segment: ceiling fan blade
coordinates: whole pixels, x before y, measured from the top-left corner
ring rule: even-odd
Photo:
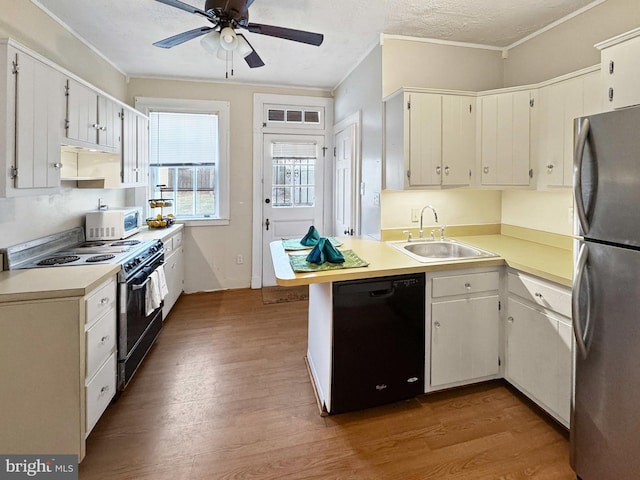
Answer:
[[[249,23],[245,28],[252,33],[256,33],[280,38],[307,44],[318,46],[322,44],[324,36],[321,34],[281,27],[273,26],[253,23]]]
[[[154,46],[167,49],[181,44],[187,41],[192,39],[203,35],[214,29],[213,27],[200,27],[195,29],[181,33],[153,43]]]
[[[208,18],[212,18],[210,14],[202,10],[185,3],[178,0],[155,0],[164,4],[186,11],[190,13],[199,14]]]
[[[250,68],[254,68],[261,67],[265,65],[263,61],[249,42],[243,34],[237,34],[238,37],[242,37],[246,41],[250,48],[251,48],[252,52],[244,58],[246,62]]]

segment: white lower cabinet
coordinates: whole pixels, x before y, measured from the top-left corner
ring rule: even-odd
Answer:
[[[571,291],[563,287],[519,273],[508,273],[508,286],[507,318],[505,334],[506,345],[505,356],[505,378],[567,427],[569,423],[569,417],[571,388],[572,330],[570,317],[563,315],[570,313]]]
[[[182,293],[184,288],[184,254],[182,241],[183,237],[182,229],[167,239],[163,240],[165,252],[165,260],[164,269],[168,292],[164,300],[163,313],[163,318],[167,319],[167,316],[179,297]]]
[[[439,272],[428,276],[428,299],[426,335],[428,344],[425,369],[426,376],[429,380],[424,390],[428,391],[497,377],[500,372],[499,358],[500,344],[499,298],[499,271],[483,271]]]
[[[0,423],[3,433],[0,437],[0,451],[6,454],[39,454],[53,452],[78,455],[78,462],[84,458],[86,438],[114,396],[116,383],[116,281],[114,277],[108,279],[84,297],[67,297],[0,303],[0,350],[8,361],[0,364],[0,383],[9,388],[11,395],[0,395]]]
[[[117,322],[116,307],[116,280],[112,278],[98,287],[95,292],[87,296],[85,300],[85,343],[86,353],[85,376],[85,429],[84,436],[87,437],[115,394],[117,370],[116,349]]]

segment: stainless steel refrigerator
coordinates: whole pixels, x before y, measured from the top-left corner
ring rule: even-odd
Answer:
[[[577,119],[574,165],[574,191],[579,249],[576,257],[573,290],[573,324],[576,341],[574,360],[575,373],[571,418],[571,463],[578,477],[583,480],[636,480],[640,478],[640,107],[636,107]]]

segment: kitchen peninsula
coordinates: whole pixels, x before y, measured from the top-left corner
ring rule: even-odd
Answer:
[[[424,318],[424,388],[421,392],[430,392],[496,378],[505,378],[531,398],[563,425],[568,426],[569,414],[571,348],[570,308],[572,271],[571,239],[504,225],[491,234],[455,236],[455,240],[499,255],[480,259],[422,263],[402,253],[385,242],[358,238],[341,238],[341,249],[351,249],[370,266],[308,273],[295,273],[290,266],[288,255],[279,241],[270,245],[278,285],[284,286],[309,285],[308,347],[307,360],[322,413],[331,413],[335,352],[335,286],[379,278],[425,274]],[[386,389],[389,383],[381,379],[372,389]],[[541,363],[537,362],[540,356],[547,358]],[[354,344],[353,349],[361,349],[361,345]],[[363,357],[365,364],[372,359]]]

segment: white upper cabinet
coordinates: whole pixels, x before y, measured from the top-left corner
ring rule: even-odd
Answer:
[[[538,187],[572,187],[575,119],[580,116],[593,114],[601,112],[600,91],[600,77],[599,70],[589,73],[562,80],[542,86],[538,91],[538,102],[534,108],[536,120],[536,127],[532,133],[532,141],[536,144],[534,148],[538,175]]]
[[[480,97],[481,111],[481,149],[480,153],[481,167],[481,185],[510,186],[528,186],[530,178],[530,126],[531,92],[527,90],[496,93]]]
[[[475,97],[461,94],[444,94],[402,90],[385,100],[385,183],[387,189],[416,189],[446,185],[469,185],[470,173],[475,157]]]
[[[120,148],[121,128],[121,121],[120,117],[121,107],[114,101],[100,94],[90,87],[72,79],[67,79],[66,143],[77,146],[91,148],[109,152],[119,152]]]
[[[442,95],[442,185],[455,186],[462,186],[469,185],[475,160],[476,130],[476,98],[471,96],[455,95]]]
[[[601,49],[601,64],[603,83],[603,108],[607,111],[640,104],[640,61],[640,28],[631,31],[597,44],[596,48]]]
[[[439,185],[441,176],[442,142],[442,104],[440,95],[424,94],[410,94],[407,109],[409,116],[408,140],[409,146],[408,154],[409,164],[407,175],[410,186],[414,187]]]
[[[5,178],[0,183],[0,197],[35,194],[49,193],[60,185],[60,134],[64,116],[63,75],[40,60],[37,56],[9,41],[4,41],[0,46],[0,88],[1,92],[0,97],[0,166]]]

